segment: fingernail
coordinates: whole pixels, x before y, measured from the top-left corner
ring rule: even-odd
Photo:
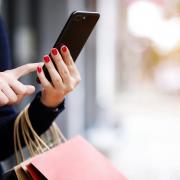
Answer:
[[[61,50],[65,53],[67,50],[67,48],[64,44],[61,48]]]
[[[37,68],[37,72],[40,73],[42,72],[42,67],[38,66]]]
[[[51,60],[50,59],[48,55],[45,55],[44,58],[43,58],[46,63],[47,63]]]
[[[57,55],[58,53],[57,49],[55,48],[54,47],[51,51],[53,55]]]

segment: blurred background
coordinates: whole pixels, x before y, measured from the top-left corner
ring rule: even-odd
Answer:
[[[1,13],[6,24],[9,35],[12,51],[13,66],[15,67],[25,63],[41,61],[43,54],[48,54],[71,12],[75,10],[80,10],[99,11],[101,15],[100,19],[84,48],[77,61],[77,65],[81,73],[82,80],[80,86],[70,95],[66,99],[66,110],[56,119],[65,135],[69,138],[77,134],[81,134],[85,137],[110,159],[115,166],[126,176],[131,180],[180,180],[180,0],[112,0],[108,1],[102,0],[18,0],[14,1],[8,0],[3,0],[1,7]],[[30,82],[39,88],[35,81],[35,76],[21,80],[25,82]],[[33,98],[27,99],[17,108],[20,109]]]

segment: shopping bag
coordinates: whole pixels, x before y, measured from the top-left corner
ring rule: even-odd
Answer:
[[[80,136],[77,136],[66,142],[44,153],[39,155],[34,158],[26,165],[27,169],[31,176],[35,180],[42,180],[46,179],[51,180],[125,180],[126,178],[112,165],[110,161],[106,158],[99,152],[90,144],[86,140]],[[41,177],[38,176],[41,174]]]
[[[17,164],[12,171],[15,176],[18,180],[83,180],[125,180],[126,178],[112,165],[110,161],[99,152],[83,138],[80,136],[75,137],[67,141],[57,126],[53,124],[51,131],[53,136],[52,140],[50,144],[46,143],[47,142],[35,132],[32,126],[27,112],[28,112],[26,107],[22,115],[20,114],[15,123],[14,128],[14,146]],[[31,158],[24,160],[26,159],[23,152],[21,143],[22,138],[24,142],[25,142],[27,149]],[[58,142],[55,147],[52,146],[53,142]],[[20,139],[20,129],[22,136]]]
[[[33,180],[31,176],[28,172],[26,168],[27,167],[25,167],[21,164],[16,166],[15,165],[14,169],[17,180],[26,180],[24,179],[29,180]]]
[[[48,150],[54,146],[61,143],[66,141],[66,140],[56,123],[53,123],[50,127],[47,132],[41,136],[38,135],[34,130],[31,124],[28,113],[28,109],[29,105],[28,105],[23,109],[25,110],[21,111],[15,121],[14,126],[14,146],[16,162],[17,166],[16,166],[3,174],[2,177],[3,180],[32,180],[32,179],[25,166],[24,163],[27,163],[32,157],[45,151]],[[23,140],[27,148],[27,151],[29,154],[30,159],[26,160],[26,158],[24,154],[22,144]]]

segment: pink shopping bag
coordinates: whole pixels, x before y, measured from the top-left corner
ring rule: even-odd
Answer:
[[[31,176],[35,180],[42,180],[46,179],[51,180],[126,180],[126,178],[112,165],[110,161],[106,158],[91,145],[84,139],[80,136],[77,136],[66,142],[50,150],[31,159],[30,163],[26,164],[27,169]]]

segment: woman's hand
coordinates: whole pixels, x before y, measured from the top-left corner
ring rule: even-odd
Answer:
[[[37,69],[37,74],[43,88],[42,92],[41,101],[45,106],[54,108],[58,106],[64,99],[65,96],[70,92],[74,90],[74,89],[80,81],[80,74],[73,60],[67,47],[62,45],[61,50],[62,57],[56,48],[51,49],[51,55],[52,59],[51,59],[48,55],[44,56],[44,62],[47,69],[50,75],[52,82],[49,82],[45,76],[45,75],[41,66],[40,65]],[[52,60],[53,60],[55,64],[55,67],[53,64]]]
[[[3,72],[0,72],[0,106],[15,104],[16,104],[22,101],[25,96],[28,95],[32,94],[35,90],[35,87],[31,85],[25,85],[21,83],[18,79],[23,76],[30,73],[30,72],[35,71],[40,63],[33,63],[31,64],[26,64],[17,68],[11,70],[7,70]]]

